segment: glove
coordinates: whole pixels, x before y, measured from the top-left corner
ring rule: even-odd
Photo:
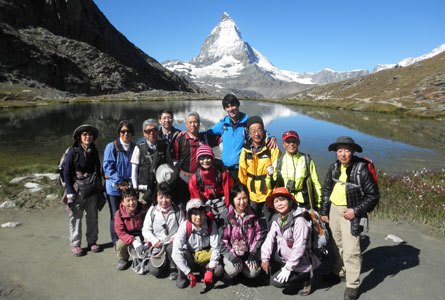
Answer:
[[[213,280],[213,271],[209,270],[207,270],[204,275],[204,280],[203,278],[202,283],[207,283],[212,284]]]
[[[284,283],[288,281],[291,271],[290,271],[283,267],[281,270],[281,271],[277,276],[275,280],[280,283]]]
[[[76,195],[74,194],[67,194],[67,197],[68,203],[73,202],[75,201],[76,197]]]
[[[195,276],[191,273],[190,273],[186,276],[189,278],[190,282],[190,287],[193,288],[196,286],[196,280]]]
[[[267,168],[267,174],[270,176],[272,176],[274,172],[274,169],[272,165],[270,164]]]
[[[139,191],[147,191],[147,185],[139,185],[138,188]]]
[[[250,252],[247,259],[247,263],[249,266],[253,266],[255,268],[257,264],[257,261],[255,255],[251,253]]]
[[[141,258],[145,257],[146,251],[149,248],[148,245],[143,244],[137,239],[135,240],[134,240],[132,244],[135,249],[136,255],[140,258]]]
[[[240,257],[236,256],[234,258],[230,260],[233,265],[235,269],[239,269],[242,268],[242,261]]]

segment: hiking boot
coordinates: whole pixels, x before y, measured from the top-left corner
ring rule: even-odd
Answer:
[[[356,300],[358,297],[358,293],[359,289],[357,288],[348,288],[348,286],[345,290],[344,296],[344,300]]]
[[[81,247],[77,246],[72,246],[72,251],[74,256],[79,257],[83,255],[84,253]]]
[[[120,259],[118,262],[117,267],[118,270],[124,270],[128,269],[129,265],[129,261],[124,260]]]
[[[90,250],[94,253],[102,252],[104,250],[101,247],[96,244],[91,244],[93,245],[89,245]]]

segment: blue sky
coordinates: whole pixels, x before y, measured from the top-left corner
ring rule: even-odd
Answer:
[[[170,59],[190,60],[198,54],[205,39],[219,22],[223,12],[227,12],[235,22],[242,34],[243,40],[267,57],[270,62],[279,68],[296,72],[315,72],[328,68],[338,71],[361,69],[371,70],[378,64],[396,63],[408,57],[417,57],[427,53],[445,42],[445,0],[404,1],[392,0],[317,1],[291,0],[266,1],[260,0],[225,1],[205,0],[174,1],[168,0],[158,1],[136,0],[127,1],[117,0],[93,0],[113,25],[133,43],[145,52],[160,62]]]

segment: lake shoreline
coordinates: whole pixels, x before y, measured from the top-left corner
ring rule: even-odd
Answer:
[[[159,90],[152,90],[141,92],[127,92],[116,94],[90,96],[74,95],[64,92],[47,88],[31,88],[20,85],[12,85],[5,83],[0,83],[0,110],[4,110],[48,106],[65,103],[98,102],[133,102],[138,101],[142,102],[159,101],[217,100],[221,100],[222,98],[203,93],[195,93]],[[265,102],[286,105],[302,106],[359,112],[374,112],[405,117],[430,120],[434,120],[440,122],[444,122],[445,118],[441,115],[436,116],[428,115],[424,115],[413,109],[405,108],[389,104],[376,106],[363,106],[360,101],[350,101],[346,102],[334,101],[300,101],[280,99],[250,98],[240,98],[240,100]]]

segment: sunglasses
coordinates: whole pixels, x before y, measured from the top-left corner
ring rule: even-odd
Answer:
[[[94,136],[92,132],[88,131],[84,132],[80,135],[85,136]]]
[[[146,134],[155,133],[157,132],[157,129],[155,128],[153,129],[145,129],[144,131]]]
[[[131,134],[131,131],[127,130],[121,130],[120,133],[123,134],[128,134],[126,133]]]

